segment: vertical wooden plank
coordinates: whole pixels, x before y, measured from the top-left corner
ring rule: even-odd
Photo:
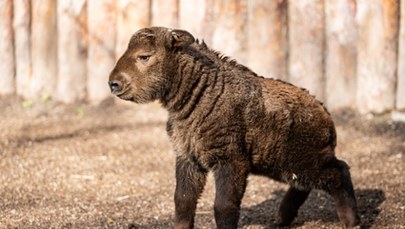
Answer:
[[[13,41],[13,28],[12,24],[13,12],[13,4],[12,0],[0,0],[0,53],[0,75],[1,73],[0,82],[0,94],[10,94],[15,92],[14,76],[15,76],[14,50]]]
[[[220,51],[226,55],[236,59],[240,64],[247,64],[247,40],[248,36],[247,19],[247,0],[232,0],[228,1],[214,0],[207,0],[207,19],[204,27],[207,31],[208,43],[213,48]]]
[[[398,73],[397,84],[396,103],[396,109],[401,110],[405,110],[405,0],[401,0],[400,5],[400,23],[399,40]]]
[[[325,67],[326,83],[326,103],[329,109],[332,110],[338,109],[344,107],[355,107],[356,83],[357,43],[357,32],[355,19],[356,9],[356,4],[355,0],[337,0],[335,1],[325,1],[326,37],[326,63]]]
[[[190,32],[197,38],[201,40],[204,39],[207,34],[205,33],[204,24],[206,9],[207,5],[205,0],[196,0],[192,1],[186,0],[179,0],[179,27],[186,30]]]
[[[116,12],[115,8],[116,4],[114,0],[88,0],[87,5],[88,3],[88,28],[89,36],[87,69],[88,67],[87,76],[88,76],[87,83],[87,87],[88,99],[92,102],[98,103],[109,96],[110,94],[107,83],[109,74],[113,67],[115,62],[115,56]]]
[[[150,25],[150,0],[119,0],[117,3],[117,35],[116,54],[116,58],[119,58],[127,48],[129,41],[131,37],[135,32],[141,28],[146,27]]]
[[[287,27],[287,0],[270,1],[264,0],[252,0],[248,2],[248,48],[248,65],[256,72],[261,75],[268,77],[272,77],[282,79],[286,79],[287,75],[287,50],[288,46]]]
[[[289,79],[292,83],[305,88],[322,101],[324,100],[324,43],[325,39],[324,34],[324,0],[303,0],[295,1],[289,1],[288,11],[289,23]]]
[[[68,103],[77,100],[83,100],[85,97],[86,84],[85,83],[87,70],[86,65],[87,51],[86,26],[85,28],[86,18],[86,0],[59,0],[57,8],[58,14],[58,74],[57,91],[56,96],[58,100]]]
[[[31,26],[32,34],[32,83],[30,89],[29,96],[32,98],[37,98],[40,96],[53,96],[56,88],[57,70],[57,48],[56,5],[56,1],[52,0],[31,0],[32,8],[32,28]]]
[[[16,64],[16,86],[17,94],[25,97],[29,97],[30,86],[32,83],[31,54],[31,1],[23,0],[14,0],[14,21],[13,25],[14,31],[15,58]]]
[[[155,26],[160,26],[172,28],[177,28],[178,26],[178,0],[152,0],[152,25]]]
[[[361,113],[373,112],[378,113],[386,111],[394,108],[395,94],[395,87],[397,63],[397,46],[398,30],[399,8],[399,0],[358,0],[357,8],[356,21],[358,25],[358,55],[357,74],[358,78],[357,85],[357,107]]]

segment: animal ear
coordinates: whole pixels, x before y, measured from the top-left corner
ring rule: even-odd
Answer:
[[[175,47],[187,46],[195,42],[195,39],[192,34],[184,30],[172,30],[171,32],[172,42],[172,46]]]

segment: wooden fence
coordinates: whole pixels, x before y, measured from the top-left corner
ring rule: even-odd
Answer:
[[[197,0],[0,0],[0,94],[17,94],[30,99],[37,99],[47,95],[56,100],[69,103],[77,100],[100,101],[109,96],[107,84],[108,75],[117,59],[125,49],[131,34],[140,28],[152,25],[183,28],[192,32],[196,37],[204,39],[208,45],[236,59],[262,75],[286,80],[308,89],[328,106],[331,110],[344,107],[353,107],[364,113],[405,109],[405,15],[405,0]]]

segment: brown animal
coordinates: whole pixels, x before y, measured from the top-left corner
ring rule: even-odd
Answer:
[[[324,190],[336,200],[337,212],[344,228],[353,227],[359,223],[355,198],[348,165],[335,157],[336,133],[332,119],[325,107],[305,90],[282,81],[260,77],[247,68],[209,49],[204,42],[199,43],[189,32],[158,27],[140,29],[131,39],[127,50],[119,60],[110,75],[109,83],[112,93],[125,100],[142,103],[158,100],[169,113],[167,131],[177,154],[176,167],[175,214],[175,228],[193,228],[196,206],[205,184],[208,171],[214,171],[216,190],[214,209],[217,228],[237,228],[241,200],[244,194],[248,175],[253,174],[263,175],[291,185],[282,201],[279,211],[279,225],[289,225],[312,189]]]

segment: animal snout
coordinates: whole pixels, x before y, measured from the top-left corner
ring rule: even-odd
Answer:
[[[108,82],[111,92],[113,93],[119,90],[120,90],[121,86],[121,83],[117,81],[110,81]]]

